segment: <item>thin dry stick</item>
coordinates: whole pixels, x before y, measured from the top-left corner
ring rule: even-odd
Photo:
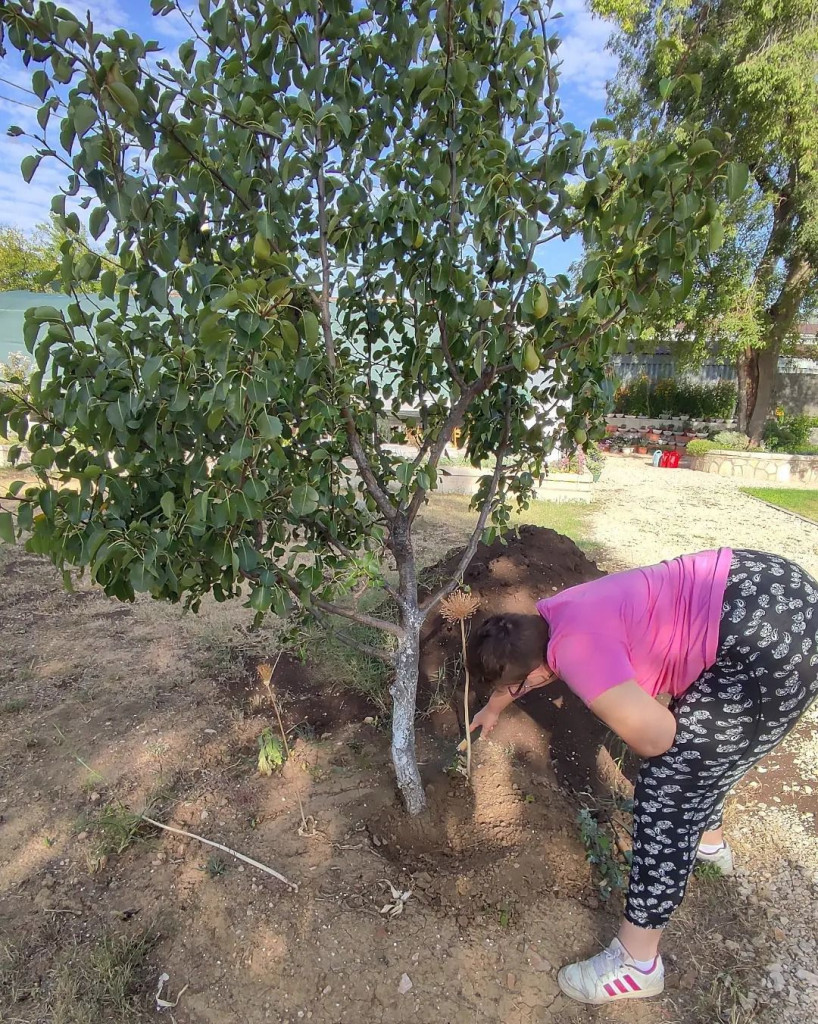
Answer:
[[[276,715],[287,759],[290,760],[290,750],[282,718],[277,701],[272,690],[271,681],[281,656],[280,651],[272,667],[267,663],[261,663],[258,667],[259,676],[267,691],[272,705]],[[296,794],[299,806],[302,824],[300,831],[301,835],[315,834],[315,821],[311,817],[312,825],[312,830],[306,817],[300,793],[300,787],[296,784]]]
[[[464,713],[466,733],[466,762],[467,778],[471,780],[472,742],[470,712],[469,704],[470,690],[470,675],[468,665],[465,630],[465,620],[461,618],[460,623],[462,647],[464,658],[465,684],[464,697]]]
[[[441,601],[441,613],[444,619],[452,624],[456,622],[460,622],[461,640],[465,675],[464,712],[466,735],[466,739],[459,745],[458,750],[465,748],[467,753],[466,774],[467,778],[471,780],[471,761],[472,753],[471,730],[471,723],[469,711],[470,679],[466,641],[465,621],[473,616],[481,601],[475,596],[460,589],[454,592]]]
[[[207,845],[218,849],[250,865],[271,875],[296,892],[300,891],[298,885],[290,881],[285,877],[273,869],[226,846],[193,833],[166,825],[143,814],[141,818],[153,826],[162,830],[194,839]]]

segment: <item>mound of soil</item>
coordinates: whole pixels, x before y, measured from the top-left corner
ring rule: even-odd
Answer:
[[[464,583],[480,600],[480,607],[468,626],[475,630],[485,618],[498,613],[536,613],[536,602],[562,590],[605,575],[571,539],[549,529],[527,525],[490,545],[480,544],[464,577]],[[561,681],[523,698],[505,713],[491,739],[513,747],[538,770],[553,769],[558,779],[575,792],[594,789],[599,778],[599,751],[608,732]],[[462,693],[462,658],[459,626],[447,623],[439,613],[428,618],[421,638],[420,693],[433,693],[439,689],[441,679],[447,679],[455,691],[449,708],[431,716],[435,732],[452,739],[463,734]],[[430,571],[432,579],[448,578],[455,571],[461,552],[454,552]],[[471,713],[477,712],[488,696],[488,691],[476,680]]]

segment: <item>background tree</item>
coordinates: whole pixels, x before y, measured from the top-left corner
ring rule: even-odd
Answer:
[[[657,324],[663,340],[679,324],[676,346],[682,356],[695,361],[716,349],[736,363],[739,380],[739,427],[758,439],[772,410],[778,357],[794,334],[801,315],[814,301],[818,272],[818,23],[813,0],[762,3],[755,0],[700,0],[591,0],[596,12],[616,17],[621,30],[614,47],[620,58],[620,75],[610,84],[608,105],[620,131],[628,132],[655,121],[655,100],[666,101],[667,138],[687,145],[691,121],[704,128],[717,128],[730,136],[732,154],[750,167],[751,187],[745,195],[740,178],[734,178],[718,197],[725,226],[724,246],[697,261],[694,282],[686,297]],[[672,80],[685,73],[692,76],[676,88]]]
[[[33,232],[28,233],[10,226],[0,227],[0,291],[23,290],[41,292],[52,290],[52,284],[59,275],[64,253],[77,246],[93,251],[87,231],[75,213],[76,220],[67,223],[64,217],[57,218],[53,213],[48,221],[38,225]],[[99,290],[96,282],[91,281],[81,286],[81,290]],[[58,196],[55,205],[64,211],[64,196]]]
[[[121,29],[108,38],[55,5],[9,0],[0,12],[6,39],[36,68],[31,84],[43,101],[42,130],[21,169],[28,180],[52,152],[71,167],[65,193],[88,197],[90,234],[111,233],[101,256],[75,246],[61,263],[63,287],[98,279],[104,303],[99,309],[34,307],[24,329],[37,366],[26,402],[0,401],[0,417],[25,440],[39,484],[14,486],[19,515],[2,519],[0,534],[26,533],[28,546],[63,567],[84,566],[109,595],[130,601],[138,591],[197,607],[206,593],[220,600],[244,595],[258,615],[301,609],[379,631],[388,643],[365,649],[394,665],[392,753],[398,780],[410,812],[425,806],[413,743],[420,625],[461,577],[481,537],[506,527],[513,504],[529,502],[553,438],[525,422],[538,409],[555,406],[563,418],[556,433],[581,443],[601,433],[605,361],[629,336],[634,307],[661,305],[703,243],[694,222],[724,161],[708,140],[698,138],[695,158],[642,137],[585,151],[585,137],[562,117],[547,6],[530,1],[507,11],[496,0],[408,3],[386,0],[366,9],[320,0],[201,2],[202,24],[173,60],[157,59],[156,47]],[[443,449],[462,426],[472,460],[493,463],[478,488],[476,527],[452,579],[428,596],[419,592],[412,532],[417,515],[437,485]],[[534,263],[539,245],[580,231],[591,244],[602,231],[621,240],[611,260],[588,265],[576,289],[564,275],[548,279]],[[410,459],[391,448],[409,406],[423,425],[422,445]],[[385,600],[364,612],[353,598],[374,587]],[[674,223],[673,239],[658,253],[654,243],[663,221]],[[174,10],[173,0],[153,0],[159,14]],[[72,229],[76,215],[57,212]]]
[[[22,290],[35,291],[44,291],[45,287],[41,280],[43,274],[56,267],[58,260],[56,252],[45,247],[41,238],[35,237],[11,226],[1,226],[0,231],[0,291]]]

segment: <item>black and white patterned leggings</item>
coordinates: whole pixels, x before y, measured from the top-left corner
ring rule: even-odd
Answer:
[[[635,790],[633,855],[625,915],[635,925],[654,928],[663,927],[682,900],[703,831],[720,827],[725,796],[753,765],[785,737],[818,693],[818,583],[796,564],[771,554],[736,550],[733,558],[724,597],[716,663],[699,677],[682,697],[670,705],[678,723],[674,744],[665,754],[643,762]]]

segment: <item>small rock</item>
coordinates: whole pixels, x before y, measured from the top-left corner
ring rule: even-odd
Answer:
[[[79,833],[77,837],[78,841],[86,841],[89,837],[89,832],[86,830]]]
[[[783,943],[786,939],[786,934],[784,930],[778,926],[773,929],[773,935],[777,943]]]
[[[56,884],[56,878],[53,874],[49,872],[44,875],[42,882],[43,888],[53,888]]]
[[[200,814],[200,820],[204,822],[209,820],[210,816],[209,812],[206,810],[202,810]]]
[[[517,986],[517,979],[515,974],[511,972],[507,974],[507,978],[506,980],[507,986],[510,990],[514,990]]]
[[[101,794],[98,792],[92,792],[89,796],[89,801],[92,803],[98,803],[101,799]]]
[[[322,996],[327,996],[331,993],[332,989],[331,985],[327,985],[322,991]]]
[[[769,980],[775,993],[779,994],[783,992],[786,986],[786,983],[783,974],[776,972],[771,972],[769,975]]]
[[[413,983],[408,975],[404,973],[401,978],[398,987],[398,993],[405,996],[413,987]]]
[[[536,950],[529,946],[527,950],[527,954],[531,967],[536,971],[547,973],[553,973],[553,968],[550,962],[539,954]]]
[[[679,981],[680,988],[687,990],[691,990],[698,984],[698,976],[696,972],[691,970],[682,975]]]
[[[799,968],[796,972],[796,977],[801,981],[813,987],[818,987],[818,974],[803,968]]]

